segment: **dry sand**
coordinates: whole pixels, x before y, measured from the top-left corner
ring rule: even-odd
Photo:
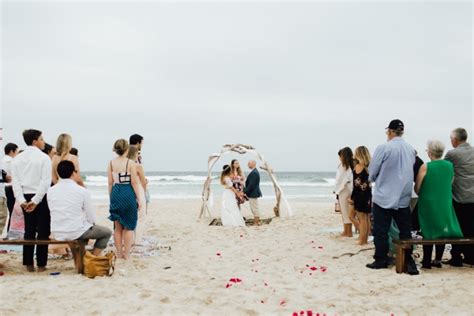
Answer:
[[[199,200],[160,200],[151,205],[150,228],[145,235],[157,237],[162,245],[171,246],[171,250],[161,250],[157,256],[144,258],[134,257],[128,261],[118,261],[114,277],[90,279],[74,273],[72,261],[49,260],[49,272],[60,271],[60,276],[24,272],[21,262],[21,253],[0,254],[0,261],[6,265],[5,275],[0,277],[0,315],[63,315],[121,315],[128,314],[171,315],[195,314],[214,315],[291,315],[295,312],[311,310],[315,313],[331,315],[441,315],[474,315],[474,269],[448,267],[421,272],[420,276],[398,275],[393,269],[374,271],[365,268],[365,264],[372,261],[373,250],[364,251],[352,256],[348,255],[374,246],[360,248],[354,239],[341,239],[330,229],[341,227],[340,216],[334,213],[332,205],[308,201],[290,201],[297,214],[292,220],[275,219],[271,224],[260,227],[234,228],[208,226],[209,220],[196,221],[200,205]],[[98,205],[98,215],[102,224],[111,225],[106,219],[107,205]],[[266,214],[271,217],[272,201],[261,201]],[[233,278],[241,279],[241,283],[228,282]],[[250,216],[250,212],[245,208],[243,216]]]

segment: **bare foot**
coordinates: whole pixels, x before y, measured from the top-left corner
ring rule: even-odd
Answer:
[[[38,267],[38,272],[41,273],[46,271],[48,269],[45,267]]]
[[[369,244],[366,242],[358,241],[357,244],[361,246],[364,246]]]
[[[26,265],[26,270],[29,272],[34,272],[35,270],[34,266],[32,265],[28,265],[27,267]]]

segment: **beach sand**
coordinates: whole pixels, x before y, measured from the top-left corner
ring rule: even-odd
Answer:
[[[392,269],[375,271],[365,268],[365,264],[372,261],[373,245],[363,248],[356,246],[356,239],[339,239],[337,230],[341,225],[340,215],[334,213],[332,204],[307,201],[289,201],[297,214],[290,220],[274,219],[271,224],[259,227],[233,228],[208,226],[209,218],[197,222],[200,206],[200,200],[159,200],[150,205],[149,228],[145,236],[155,236],[162,247],[157,256],[149,257],[133,257],[128,261],[118,261],[113,277],[90,279],[74,273],[73,262],[60,259],[48,260],[49,272],[61,272],[58,276],[25,272],[21,262],[21,253],[0,254],[0,262],[6,264],[5,275],[0,277],[0,315],[46,314],[113,315],[135,314],[172,315],[291,315],[295,312],[311,310],[315,313],[331,315],[424,315],[432,314],[473,315],[474,273],[473,268],[453,268],[448,266],[421,272],[420,276],[399,275]],[[107,205],[99,204],[98,211],[99,224],[111,225],[107,220]],[[272,200],[264,200],[260,203],[267,216],[272,216]],[[219,201],[215,202],[214,213],[218,214]],[[248,209],[244,209],[244,216],[250,216]],[[240,283],[229,282],[233,279],[241,279]],[[356,254],[360,249],[368,249]]]

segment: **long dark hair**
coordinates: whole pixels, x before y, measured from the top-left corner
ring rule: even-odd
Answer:
[[[243,177],[243,172],[240,166],[239,167],[235,169],[234,167],[234,163],[238,161],[237,159],[233,159],[231,162],[231,166],[230,164],[231,170],[232,175],[233,177],[236,171],[238,175],[242,177]]]
[[[221,174],[220,181],[222,185],[226,185],[225,184],[224,178],[230,176],[231,172],[232,171],[230,166],[228,165],[224,165],[223,168],[223,170]]]
[[[346,147],[338,151],[339,158],[340,156],[341,158],[342,164],[345,169],[352,169],[354,168],[354,164],[353,153],[351,149],[352,148]]]

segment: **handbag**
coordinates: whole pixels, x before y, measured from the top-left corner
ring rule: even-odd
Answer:
[[[115,266],[116,256],[115,252],[111,251],[106,254],[107,255],[101,256],[96,256],[89,251],[86,251],[83,259],[84,269],[84,273],[87,277],[91,278],[95,278],[97,276],[112,276],[114,272]]]
[[[339,197],[337,194],[336,198],[335,207],[334,211],[337,213],[340,213],[341,212],[341,208],[339,202]]]

